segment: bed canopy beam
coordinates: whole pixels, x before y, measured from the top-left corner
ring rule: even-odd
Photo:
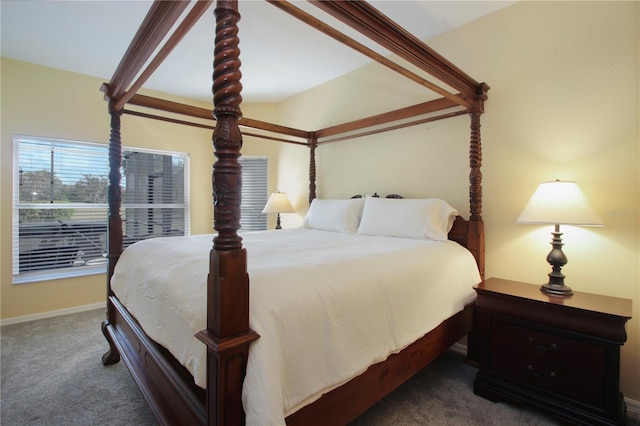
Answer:
[[[169,32],[189,3],[168,1],[153,2],[145,18],[125,53],[108,86],[103,86],[106,97],[112,101],[119,99],[125,94],[127,88]],[[118,111],[125,105],[121,105]]]
[[[364,118],[314,131],[306,131],[244,117],[239,118],[239,125],[283,135],[297,137],[308,141],[302,142],[260,134],[242,131],[243,135],[296,144],[311,146],[309,141],[314,135],[316,139],[327,138],[372,127],[396,122],[418,116],[453,108],[458,106],[455,102],[445,98],[433,100]],[[200,119],[216,121],[209,109],[175,102],[139,94],[134,94],[128,104]],[[210,129],[214,130],[215,126],[175,119],[158,115],[129,110],[124,110],[124,113],[174,123]],[[376,133],[416,125],[447,118],[466,113],[465,111],[444,114],[394,126],[388,126],[372,132]],[[365,135],[365,132],[360,134],[343,136],[338,140],[345,140]],[[317,141],[317,145],[337,141],[338,139]]]
[[[267,0],[268,2],[296,18],[338,41],[394,71],[432,91],[437,93],[459,105],[469,108],[473,107],[472,103],[461,97],[446,90],[410,71],[380,54],[347,36],[334,28],[324,23],[318,19],[294,6],[290,3],[286,1]]]
[[[477,103],[479,95],[487,90],[482,89],[483,84],[477,82],[452,63],[427,46],[421,41],[381,13],[367,2],[328,1],[308,0],[322,10],[404,59],[462,93],[463,105],[473,110],[483,108]]]
[[[467,114],[467,111],[456,111],[434,116],[395,125],[384,127],[362,132],[346,135],[348,136],[336,137],[318,142],[318,144],[324,144],[338,142],[356,138],[368,136],[383,133],[390,131],[427,123],[439,120]]]
[[[458,106],[452,101],[446,98],[442,98],[395,110],[338,125],[319,130],[315,132],[317,138],[325,138],[363,129],[370,127],[393,122],[439,111]]]
[[[133,83],[127,92],[117,100],[115,107],[120,110],[128,101],[144,84],[148,79],[169,55],[189,31],[208,9],[214,0],[198,0],[175,31],[140,75],[137,80]]]
[[[162,111],[172,113],[208,120],[216,120],[210,109],[175,102],[144,95],[136,94],[130,99],[129,104]],[[279,134],[301,138],[306,140],[310,137],[311,133],[307,131],[248,118],[244,117],[239,117],[239,125],[242,126],[266,131]]]
[[[176,124],[200,128],[210,130],[214,130],[216,126],[183,120],[162,116],[131,110],[125,109],[121,112],[124,114],[161,121]],[[304,142],[295,141],[283,138],[276,137],[263,134],[254,133],[243,130],[240,131],[243,136],[249,136],[269,140],[303,146],[308,146],[308,143]]]

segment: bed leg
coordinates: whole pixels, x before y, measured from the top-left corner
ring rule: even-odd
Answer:
[[[111,365],[116,363],[120,361],[120,355],[110,334],[108,328],[110,324],[108,320],[103,320],[101,328],[103,333],[106,339],[109,344],[109,350],[103,355],[102,360],[103,365]]]

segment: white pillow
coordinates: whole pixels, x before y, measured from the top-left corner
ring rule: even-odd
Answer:
[[[353,233],[357,232],[361,217],[364,204],[364,198],[342,200],[340,199],[319,199],[315,198],[312,202],[308,212],[304,219],[303,227],[307,228],[346,233]]]
[[[426,199],[391,199],[366,197],[362,217],[358,230],[358,234],[415,238],[423,238],[435,240],[446,240],[449,232],[458,213],[453,207],[443,200],[434,198]]]

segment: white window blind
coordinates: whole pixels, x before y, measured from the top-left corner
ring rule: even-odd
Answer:
[[[238,159],[242,167],[242,190],[241,213],[241,231],[246,231],[267,230],[267,215],[261,212],[266,204],[268,196],[268,161],[266,157],[242,156]]]
[[[13,266],[14,283],[18,283],[106,272],[107,232],[108,146],[101,144],[19,136],[14,137]],[[125,245],[150,237],[188,234],[188,155],[182,154],[124,148],[122,164],[122,214]]]

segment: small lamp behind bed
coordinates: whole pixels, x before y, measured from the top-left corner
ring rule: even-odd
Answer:
[[[541,286],[541,291],[554,296],[569,296],[573,294],[572,289],[564,284],[564,276],[561,272],[561,268],[567,263],[567,259],[562,250],[563,245],[559,228],[561,224],[591,226],[603,226],[601,219],[588,202],[575,182],[561,181],[554,181],[541,183],[525,207],[517,221],[518,223],[541,224],[554,224],[555,228],[551,244],[553,248],[547,257],[547,261],[552,267],[552,271],[548,274],[549,278],[548,283]]]
[[[276,225],[275,229],[281,229],[280,213],[291,213],[295,212],[295,211],[286,193],[278,192],[271,194],[266,205],[261,213],[277,213]]]

